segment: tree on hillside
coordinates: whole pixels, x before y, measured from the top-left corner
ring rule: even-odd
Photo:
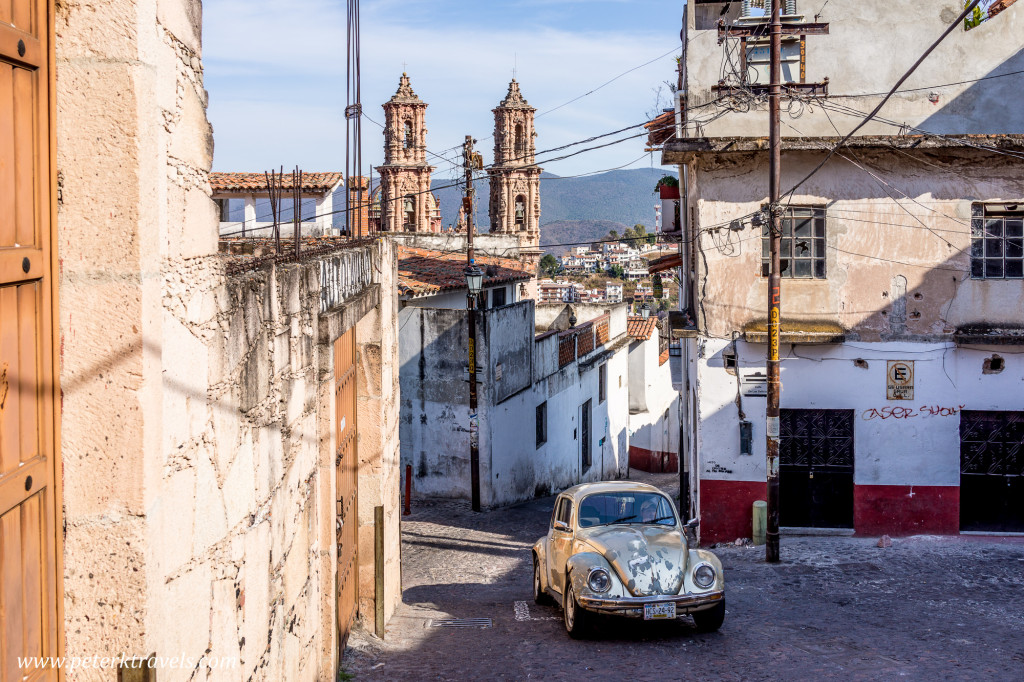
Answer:
[[[560,266],[556,257],[551,254],[546,254],[541,258],[539,266],[541,273],[547,276],[552,276],[557,272]]]
[[[621,265],[615,264],[608,270],[608,274],[613,278],[618,279],[623,279],[625,274],[624,270]]]

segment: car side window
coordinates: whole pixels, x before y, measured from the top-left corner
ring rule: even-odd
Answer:
[[[571,499],[567,498],[562,498],[559,504],[557,516],[558,520],[563,522],[568,525],[570,524],[572,507]]]

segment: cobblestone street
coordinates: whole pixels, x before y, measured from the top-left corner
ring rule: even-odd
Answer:
[[[714,548],[724,563],[728,609],[721,631],[701,636],[688,624],[646,624],[641,621],[605,621],[588,641],[572,641],[565,632],[558,607],[538,607],[532,602],[530,545],[545,532],[554,500],[550,497],[495,512],[475,514],[462,504],[420,502],[403,521],[404,598],[382,641],[357,630],[350,640],[343,667],[359,679],[508,679],[577,679],[615,677],[647,679],[813,679],[1020,679],[1024,666],[1024,547],[1021,538],[941,537],[894,538],[891,548],[877,548],[877,538],[827,537],[782,537],[782,563],[767,566],[762,547],[727,546]],[[432,627],[432,621],[455,619],[491,619],[492,627]],[[644,478],[670,490],[675,474]]]

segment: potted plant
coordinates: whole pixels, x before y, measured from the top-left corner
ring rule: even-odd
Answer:
[[[661,199],[680,199],[678,179],[676,177],[665,175],[656,184],[655,191],[659,193]]]

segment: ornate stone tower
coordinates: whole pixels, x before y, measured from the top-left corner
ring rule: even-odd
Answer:
[[[517,81],[512,79],[506,97],[493,112],[495,116],[494,147],[494,163],[490,170],[490,195],[489,212],[491,233],[511,233],[519,236],[522,246],[528,250],[536,250],[539,242],[540,192],[540,169],[535,162],[535,144],[534,115],[536,110],[522,97]]]
[[[382,106],[385,112],[385,149],[384,164],[378,167],[381,179],[382,200],[381,213],[381,228],[387,231],[429,232],[440,229],[430,221],[430,180],[433,169],[426,161],[426,143],[425,111],[427,106],[412,90],[408,76],[403,72],[396,94]]]

